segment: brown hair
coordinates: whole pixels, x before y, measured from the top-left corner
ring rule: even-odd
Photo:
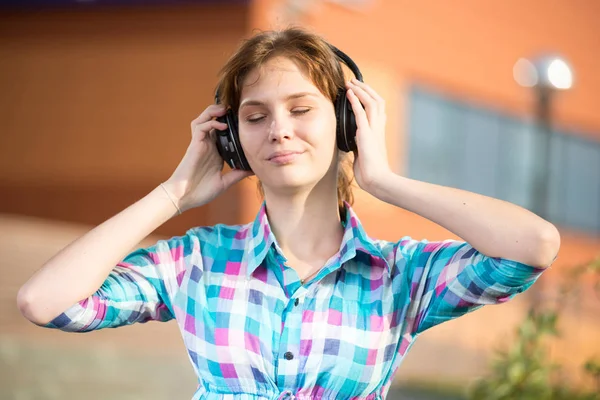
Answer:
[[[279,31],[267,31],[259,33],[245,41],[241,45],[220,71],[220,81],[218,85],[219,101],[230,107],[237,114],[239,107],[242,88],[245,79],[249,72],[264,65],[268,61],[274,57],[281,56],[288,58],[298,65],[320,91],[334,103],[339,91],[345,88],[345,79],[341,64],[329,45],[323,38],[300,28],[294,27]],[[339,151],[337,188],[339,209],[343,217],[344,213],[343,201],[353,204],[353,196],[351,188],[352,177],[349,166],[347,155]],[[262,187],[259,180],[259,190],[263,196]]]

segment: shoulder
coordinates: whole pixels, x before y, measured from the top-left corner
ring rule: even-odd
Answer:
[[[429,242],[426,240],[416,240],[409,236],[404,236],[398,240],[392,241],[380,239],[371,239],[373,244],[380,250],[382,254],[388,258],[388,256],[392,256],[394,258],[399,255],[408,255],[412,253],[420,246],[423,246]]]
[[[189,229],[186,233],[187,240],[197,246],[203,253],[212,252],[222,248],[237,249],[244,248],[248,239],[252,233],[252,224],[247,224],[233,225],[219,224],[208,226],[200,226]]]
[[[419,262],[426,262],[430,257],[434,256],[437,258],[451,257],[455,256],[457,252],[468,252],[470,248],[465,242],[450,239],[439,241],[431,241],[427,239],[416,239],[410,236],[405,236],[396,241],[378,240],[373,240],[373,242],[380,250],[382,255],[390,262],[396,264],[412,260]]]
[[[201,241],[210,241],[219,240],[223,241],[228,240],[244,240],[250,232],[252,224],[248,223],[249,224],[234,225],[218,224],[210,226],[200,226],[191,228],[186,232],[186,236],[196,238]]]
[[[240,258],[246,245],[246,232],[251,229],[251,225],[233,225],[217,224],[210,226],[198,226],[188,229],[184,234],[161,239],[155,242],[151,247],[138,249],[124,260],[127,265],[154,265],[164,279],[172,281],[178,287],[189,278],[197,280],[204,272],[217,270],[227,264],[220,261]]]
[[[211,248],[230,247],[236,247],[245,242],[245,240],[251,228],[251,224],[239,225],[233,225],[217,224],[210,226],[199,226],[188,229],[184,234],[158,240],[154,245],[147,249],[150,253],[159,254],[167,252],[173,254],[177,253],[181,255],[186,256],[192,253],[210,251]]]

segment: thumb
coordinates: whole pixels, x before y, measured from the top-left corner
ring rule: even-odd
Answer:
[[[223,175],[222,180],[223,178],[223,183],[225,188],[228,188],[234,184],[245,178],[253,175],[252,171],[239,170],[235,169]]]

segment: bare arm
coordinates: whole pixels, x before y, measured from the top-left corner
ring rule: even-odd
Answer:
[[[211,105],[192,123],[192,139],[184,157],[171,177],[164,184],[166,191],[159,186],[144,197],[118,214],[93,229],[67,246],[48,261],[20,289],[17,298],[19,308],[24,316],[32,322],[39,325],[45,325],[77,302],[87,298],[99,289],[119,261],[123,259],[132,248],[153,231],[176,214],[177,209],[167,194],[167,190],[182,211],[200,206],[209,202],[233,184],[249,174],[243,171],[234,171],[222,174],[223,161],[218,154],[213,138],[209,133],[211,129],[223,129],[227,125],[212,119],[225,111],[224,107]]]
[[[358,128],[356,136],[357,140],[358,152],[354,165],[355,176],[361,188],[383,201],[413,212],[438,224],[459,236],[480,252],[489,257],[509,259],[536,267],[548,267],[555,258],[560,246],[560,235],[555,226],[529,211],[511,203],[462,190],[418,181],[394,174],[391,170],[387,158],[385,135],[385,102],[368,84],[354,80],[348,83],[348,98],[355,114]]]
[[[158,227],[176,214],[176,209],[161,187],[157,187],[145,197],[93,229],[67,246],[54,256],[20,288],[17,299],[20,310],[27,319],[39,325],[46,324],[76,302],[88,297],[98,289],[114,267],[134,246]]]
[[[560,245],[560,235],[553,225],[529,211],[511,203],[458,189],[441,186],[414,180],[389,173],[374,186],[373,192],[379,199],[418,214],[440,225],[461,237],[486,256],[506,258],[537,267],[547,267],[553,262]]]

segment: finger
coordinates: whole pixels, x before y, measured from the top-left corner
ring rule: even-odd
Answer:
[[[214,104],[209,106],[196,118],[191,122],[192,128],[196,125],[203,123],[217,117],[223,116],[226,112],[227,109],[226,106],[219,104]]]
[[[207,134],[210,142],[216,143],[217,136],[216,131],[215,129],[210,129]]]
[[[357,124],[358,129],[361,130],[369,129],[369,121],[365,110],[362,105],[360,101],[352,89],[347,89],[347,96],[351,104],[355,117]]]
[[[385,101],[373,88],[364,82],[362,82],[355,78],[351,79],[351,83],[361,88],[366,92],[378,102],[383,104]]]
[[[220,122],[216,120],[210,120],[203,123],[195,125],[192,130],[192,137],[202,140],[208,135],[211,130],[225,130],[229,126],[225,123]]]
[[[369,121],[374,121],[375,118],[379,111],[376,101],[361,88],[355,85],[351,85],[350,89],[360,101],[366,110],[367,116]]]

